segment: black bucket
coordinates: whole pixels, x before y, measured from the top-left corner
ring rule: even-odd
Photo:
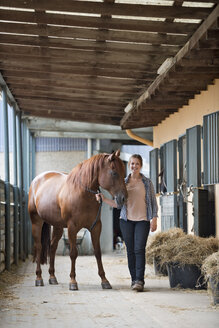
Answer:
[[[167,276],[168,274],[167,270],[166,265],[161,265],[159,259],[156,257],[154,257],[154,262],[153,260],[154,266],[155,275],[162,276]]]
[[[213,301],[215,305],[218,304],[219,304],[219,281],[215,279],[217,278],[213,277],[210,277],[209,282],[211,288],[213,299]]]
[[[203,283],[203,275],[202,277],[200,268],[195,265],[185,264],[186,265],[181,265],[178,263],[169,263],[165,266],[167,266],[168,275],[169,277],[170,287],[173,288],[177,287],[181,288],[198,289],[206,289],[206,284]]]

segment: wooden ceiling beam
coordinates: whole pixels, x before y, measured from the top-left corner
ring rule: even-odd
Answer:
[[[182,76],[184,72],[185,76],[186,79],[187,75],[188,74],[192,73],[196,74],[205,73],[209,73],[209,75],[216,74],[218,73],[218,68],[213,66],[204,65],[202,66],[176,66],[176,68],[175,72],[181,74]]]
[[[193,50],[184,58],[189,59],[197,58],[199,62],[200,59],[206,59],[211,57],[212,58],[217,57],[215,58],[219,57],[219,47],[217,48],[211,49],[211,47],[207,49],[201,49],[197,47],[198,48]]]
[[[86,112],[83,116],[83,114],[74,114],[73,112],[70,116],[69,112],[65,113],[63,113],[59,111],[51,111],[43,112],[39,110],[34,111],[30,112],[26,110],[22,113],[25,115],[29,115],[39,117],[51,118],[58,119],[66,120],[70,121],[87,122],[101,124],[109,124],[118,126],[120,121],[119,118],[115,117],[108,117],[104,115],[97,115],[97,116],[92,114],[88,116]]]
[[[194,70],[199,67],[204,67],[208,68],[213,67],[217,68],[219,65],[219,58],[213,57],[213,56],[210,58],[197,58],[199,57],[193,58],[183,58],[180,62],[180,66],[183,67],[192,67],[193,69]]]
[[[204,19],[211,13],[211,8],[191,7],[183,7],[179,9],[173,6],[159,6],[159,11],[157,5],[126,4],[120,3],[113,3],[85,1],[79,1],[65,0],[65,2],[60,2],[59,0],[47,1],[40,0],[36,1],[26,0],[27,1],[19,0],[11,0],[9,3],[8,0],[1,0],[1,6],[3,7],[22,8],[26,9],[59,11],[63,12],[66,11],[77,13],[109,15],[150,17],[169,18],[203,19]]]
[[[60,91],[71,93],[73,89],[74,90],[80,89],[82,90],[84,89],[89,90],[110,91],[119,93],[123,92],[124,93],[128,90],[132,90],[135,94],[138,93],[141,89],[141,87],[138,87],[130,85],[130,87],[125,87],[119,86],[119,83],[116,87],[113,83],[113,85],[92,84],[85,81],[83,82],[85,83],[78,83],[77,81],[69,83],[64,84],[61,82],[57,84],[54,81],[53,85],[48,85],[47,81],[43,80],[39,83],[29,79],[25,84],[22,80],[22,83],[19,78],[11,79],[6,81],[10,89],[10,80],[12,84],[11,89],[16,88],[20,88],[24,90],[30,89],[34,88],[34,90],[47,90],[53,92],[62,92]]]
[[[202,49],[219,49],[219,40],[217,39],[213,39],[209,40],[201,40],[199,43],[199,47]]]
[[[206,39],[209,40],[214,39],[219,40],[219,30],[218,28],[216,29],[209,29],[207,32],[207,34]]]
[[[68,113],[70,114],[74,113],[75,114],[83,114],[83,112],[85,112],[89,115],[102,115],[108,117],[116,117],[121,119],[122,115],[122,113],[118,111],[111,111],[111,107],[105,107],[93,109],[89,104],[82,106],[81,104],[73,103],[72,102],[72,107],[68,109],[64,108],[66,107],[60,108],[58,107],[52,108],[44,106],[41,106],[40,109],[41,112],[49,112],[53,111],[55,112],[59,111],[66,114]],[[39,106],[33,104],[33,107],[23,106],[23,110],[25,111],[29,111],[30,113],[39,109]]]
[[[82,89],[86,88],[92,90],[96,88],[99,90],[117,90],[124,91],[128,89],[138,90],[144,87],[145,83],[140,84],[136,85],[127,81],[121,83],[114,81],[114,83],[110,83],[107,81],[108,79],[103,80],[98,78],[94,80],[85,78],[78,81],[77,79],[70,81],[65,80],[61,81],[55,78],[51,83],[49,80],[40,80],[32,78],[11,77],[7,77],[5,80],[9,86],[18,85],[22,85],[29,88],[36,88],[42,86],[44,89],[49,88],[54,88],[58,90],[67,89],[70,93],[72,89],[76,88]]]
[[[6,64],[0,61],[0,69],[6,73],[6,71],[13,71],[16,75],[16,72],[24,73],[29,72],[32,74],[38,73],[42,73],[44,77],[45,73],[53,74],[53,76],[57,75],[57,79],[59,74],[66,75],[66,79],[68,79],[68,76],[78,76],[76,75],[83,76],[101,76],[111,78],[120,78],[141,79],[147,82],[152,82],[156,76],[156,74],[149,73],[146,71],[139,72],[123,70],[114,69],[89,68],[82,68],[84,67],[70,69],[64,68],[61,66],[43,64],[45,65],[37,64],[33,63],[31,66],[31,63],[27,64]]]
[[[149,55],[129,53],[125,52],[124,53],[102,52],[77,50],[47,48],[43,49],[39,47],[18,46],[14,45],[8,45],[8,46],[0,44],[0,52],[4,52],[10,51],[16,54],[20,54],[36,56],[40,56],[43,54],[44,57],[48,56],[49,57],[63,57],[71,59],[76,62],[81,63],[89,61],[93,62],[98,61],[114,62],[123,63],[135,63],[137,59],[139,63],[144,64],[149,61],[156,63],[158,65],[164,61],[165,57],[164,55]]]
[[[12,87],[13,81],[13,80],[18,81],[19,79],[20,83],[22,83],[34,85],[38,84],[39,86],[42,82],[42,85],[52,86],[54,85],[59,86],[61,85],[69,87],[72,83],[72,87],[75,83],[82,84],[87,83],[91,85],[96,85],[98,86],[102,84],[102,86],[108,86],[112,84],[116,87],[120,87],[121,86],[125,88],[138,87],[144,88],[145,82],[143,81],[140,82],[135,84],[132,80],[107,78],[101,77],[93,78],[95,77],[80,77],[73,79],[65,80],[63,78],[63,83],[62,85],[62,80],[55,80],[55,79],[51,81],[48,76],[48,79],[42,79],[39,77],[32,76],[26,77],[22,77],[22,75],[17,74],[17,76],[14,76],[12,72],[11,77],[9,73],[9,75],[5,77],[5,79],[8,83],[10,81]]]
[[[164,94],[168,92],[182,92],[182,91],[187,93],[188,91],[195,93],[193,94],[197,94],[201,92],[199,91],[206,90],[207,86],[205,81],[197,82],[197,84],[189,85],[187,80],[183,82],[177,84],[177,83],[168,84],[164,85],[166,84],[160,86],[157,92],[164,93]]]
[[[0,45],[0,54],[1,52],[0,60],[5,62],[16,63],[16,62],[25,64],[26,63],[36,63],[44,65],[47,64],[47,65],[51,64],[60,65],[67,68],[67,67],[71,68],[76,67],[85,67],[92,68],[90,67],[103,68],[107,68],[114,69],[144,71],[150,72],[154,73],[157,67],[157,62],[156,64],[152,62],[148,63],[140,63],[136,61],[135,63],[110,62],[109,62],[95,58],[93,60],[80,62],[76,61],[73,56],[68,58],[62,56],[54,57],[48,55],[44,55],[42,50],[41,55],[32,55],[23,48],[25,47],[16,47],[14,48],[10,46],[6,46]]]
[[[29,96],[27,96],[19,99],[19,103],[30,106],[31,108],[31,104],[35,104],[33,103],[39,104],[39,106],[44,105],[54,107],[58,106],[60,109],[60,107],[71,108],[73,100],[65,99],[58,99],[54,100],[48,99],[40,99]],[[80,103],[89,104],[93,103],[93,105],[97,105],[104,106],[104,105],[108,106],[117,107],[122,106],[126,103],[121,99],[120,98],[116,100],[111,98],[109,99],[106,98],[102,99],[89,95],[89,97],[84,97],[76,96],[73,101]]]
[[[137,43],[102,42],[98,42],[91,40],[66,39],[64,38],[53,38],[49,37],[45,40],[37,36],[19,35],[14,35],[4,34],[0,33],[0,44],[34,46],[41,47],[56,48],[76,50],[85,50],[103,52],[115,52],[122,53],[126,52],[133,53],[136,55],[140,54],[149,55],[159,55],[171,56],[176,54],[180,50],[180,46],[158,45],[152,45]]]
[[[87,40],[91,39],[92,40],[103,41],[105,40],[121,42],[127,42],[134,43],[132,42],[159,44],[179,45],[183,45],[187,41],[188,37],[187,35],[171,34],[166,34],[164,35],[156,33],[148,32],[123,31],[117,30],[103,30],[83,28],[51,26],[46,25],[44,29],[40,29],[38,25],[17,23],[12,23],[0,22],[0,32],[5,33],[9,33],[29,35],[43,36],[47,37],[50,36],[64,38],[78,38]],[[46,47],[46,41],[45,44]]]
[[[96,17],[75,15],[62,14],[50,13],[45,13],[45,15],[37,15],[33,12],[17,11],[14,10],[0,9],[0,20],[5,21],[10,21],[26,23],[36,23],[69,26],[87,27],[103,29],[111,29],[136,31],[149,32],[156,32],[169,33],[188,34],[192,33],[197,27],[198,23],[185,23],[177,22],[171,23],[159,21],[153,21],[134,19],[136,20],[118,18],[104,19],[100,17]]]
[[[12,89],[15,96],[23,97],[26,96],[35,96],[40,98],[41,97],[46,97],[56,99],[62,98],[63,99],[71,99],[76,95],[80,96],[81,95],[85,95],[91,93],[92,93],[98,97],[109,98],[121,98],[125,97],[125,99],[128,99],[135,96],[135,93],[130,90],[125,92],[106,91],[96,90],[90,90],[84,89],[76,90],[72,90],[71,93],[65,91],[65,92],[60,91],[58,92],[53,92],[49,90],[42,90],[28,89],[24,89],[13,87]]]
[[[43,80],[49,80],[49,83],[52,84],[51,80],[49,79],[54,78],[59,78],[64,80],[65,81],[84,81],[85,76],[77,74],[70,74],[68,75],[56,73],[50,72],[52,73],[35,72],[27,71],[21,70],[23,71],[16,70],[18,71],[10,70],[4,70],[3,73],[6,80],[9,77],[19,77],[23,79],[28,78],[36,79],[40,81]],[[123,80],[125,83],[125,78],[118,78],[103,76],[87,75],[87,79],[90,79],[91,82],[97,82],[102,80],[104,84],[107,84],[115,82],[117,84],[121,84],[122,86]],[[141,78],[137,76],[136,77],[140,82],[145,84],[146,86],[146,82],[143,77]],[[134,86],[137,85],[137,81],[136,84],[132,78],[132,83]]]
[[[20,96],[21,95],[15,95],[15,99],[19,98],[18,102],[20,105],[22,101],[26,99],[28,100],[32,99],[32,102],[36,102],[41,103],[47,105],[49,101],[50,102],[53,102],[54,106],[57,104],[61,103],[63,107],[65,103],[70,105],[70,107],[72,102],[77,100],[85,103],[90,102],[92,102],[92,106],[94,107],[96,103],[114,103],[117,105],[122,105],[128,103],[130,97],[120,96],[108,97],[95,94],[92,92],[88,92],[83,94],[82,93],[77,95],[77,94],[71,96],[73,97],[69,98],[59,97],[54,98],[40,95],[41,96],[36,96],[29,94],[24,95]]]

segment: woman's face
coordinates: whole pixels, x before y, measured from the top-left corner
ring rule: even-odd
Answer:
[[[138,158],[131,158],[130,164],[130,168],[131,172],[137,174],[135,173],[140,173],[141,168],[141,164]]]

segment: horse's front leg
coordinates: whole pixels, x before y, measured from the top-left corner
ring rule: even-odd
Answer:
[[[49,275],[50,273],[49,283],[53,285],[57,285],[58,283],[58,282],[55,276],[55,254],[57,249],[58,243],[62,236],[63,232],[63,228],[61,227],[53,227],[52,239],[50,249],[50,258]]]
[[[71,268],[70,278],[71,278],[69,285],[69,289],[72,290],[78,290],[78,287],[77,282],[75,278],[76,278],[75,264],[78,253],[76,245],[76,237],[77,233],[75,227],[72,225],[71,224],[68,228],[68,236],[70,247]]]
[[[98,221],[91,231],[91,235],[93,246],[98,268],[98,273],[101,279],[101,285],[103,289],[112,289],[112,288],[108,280],[106,279],[104,270],[101,257],[100,238],[101,228],[102,226],[101,221]]]

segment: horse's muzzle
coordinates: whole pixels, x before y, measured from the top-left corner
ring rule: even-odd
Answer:
[[[115,197],[115,199],[117,206],[118,209],[121,209],[125,202],[127,198],[126,194],[125,196],[124,193],[118,193]]]

